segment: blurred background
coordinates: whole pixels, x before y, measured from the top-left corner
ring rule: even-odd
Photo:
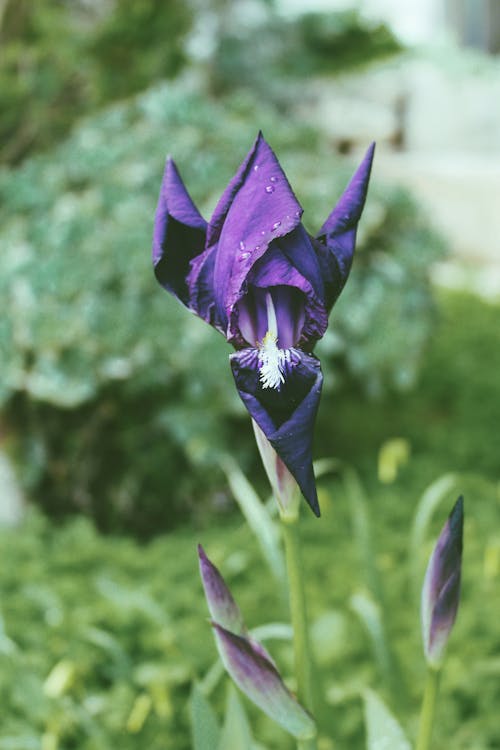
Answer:
[[[6,714],[0,726],[0,750],[104,749],[113,747],[190,748],[186,703],[190,683],[216,658],[202,642],[209,636],[196,568],[195,542],[201,540],[224,561],[254,626],[266,600],[275,619],[286,619],[286,604],[276,602],[254,539],[245,528],[222,466],[229,452],[264,497],[268,493],[247,415],[234,389],[225,341],[164,293],[153,278],[150,256],[153,217],[166,154],[172,154],[195,202],[207,220],[225,186],[262,128],[305,209],[304,223],[312,233],[321,226],[370,142],[377,140],[376,160],[351,278],[332,315],[329,331],[317,348],[326,375],[314,453],[353,466],[368,494],[380,571],[391,581],[389,629],[409,679],[403,709],[410,735],[415,726],[419,685],[418,622],[405,604],[407,537],[418,497],[444,473],[466,493],[467,549],[463,608],[447,683],[449,702],[436,747],[487,749],[500,746],[496,708],[499,696],[498,632],[500,556],[499,508],[500,404],[500,3],[496,0],[316,0],[162,0],[0,0],[0,18],[0,476],[0,696]],[[324,519],[304,519],[313,548],[309,557],[320,667],[324,670],[335,728],[321,749],[364,747],[359,691],[379,678],[365,633],[346,603],[354,587],[364,585],[352,547],[347,494],[343,483],[333,474],[319,483]],[[266,748],[285,747],[264,718],[253,718]],[[458,492],[451,481],[444,494],[449,506]],[[331,580],[324,570],[327,555],[333,572]]]

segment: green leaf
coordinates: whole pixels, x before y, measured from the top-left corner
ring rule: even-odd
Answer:
[[[222,467],[227,477],[232,492],[250,528],[254,534],[261,548],[262,553],[272,572],[279,581],[284,580],[285,574],[284,563],[279,541],[279,534],[278,529],[253,487],[234,461],[228,456],[222,460]]]
[[[249,723],[245,711],[233,686],[229,685],[227,697],[226,712],[225,721],[218,750],[253,750],[254,747]]]
[[[365,718],[367,738],[367,750],[411,750],[411,746],[398,722],[377,694],[372,691],[367,689],[364,693]]]
[[[192,730],[193,746],[193,750],[217,750],[219,745],[220,729],[214,712],[198,685],[194,684],[190,699],[190,710]]]

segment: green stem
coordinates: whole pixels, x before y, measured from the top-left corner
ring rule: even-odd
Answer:
[[[418,738],[415,750],[429,750],[437,699],[438,690],[439,686],[440,670],[428,666],[428,668],[421,713]]]
[[[291,618],[293,630],[293,637],[295,670],[297,685],[297,692],[299,701],[309,712],[313,713],[313,680],[311,654],[308,633],[308,621],[303,579],[303,569],[301,557],[297,518],[290,519],[282,518],[282,525],[285,547],[288,577]],[[298,750],[316,750],[317,746],[316,738],[298,741]]]

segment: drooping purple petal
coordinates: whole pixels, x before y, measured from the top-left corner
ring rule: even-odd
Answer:
[[[217,568],[209,559],[206,555],[201,545],[198,545],[199,564],[201,577],[207,602],[212,619],[221,626],[231,631],[237,635],[246,635],[247,631],[240,611],[235,602],[225,582]]]
[[[305,498],[316,515],[320,515],[312,463],[312,446],[314,425],[319,402],[322,384],[322,376],[319,360],[315,357],[298,350],[291,350],[291,364],[285,374],[285,381],[279,390],[271,388],[266,389],[261,386],[259,370],[258,351],[250,349],[244,349],[231,355],[230,359],[233,374],[238,392],[251,416],[262,430],[272,446],[296,480]]]
[[[189,307],[189,294],[186,281],[191,259],[202,252],[204,247],[207,224],[198,211],[187,192],[173,160],[169,158],[166,163],[155,216],[152,253],[155,275],[160,283]]]
[[[314,720],[300,705],[286,687],[274,665],[257,650],[248,639],[234,634],[213,622],[214,631],[219,652],[223,663],[230,676],[243,693],[273,720],[298,739],[307,739],[315,736],[316,732]]]
[[[372,143],[364,158],[335,207],[316,236],[316,247],[322,275],[325,284],[326,302],[327,310],[331,308],[342,290],[351,268],[355,244],[357,227],[365,202],[374,154],[376,144]]]
[[[446,645],[457,614],[460,596],[461,564],[463,540],[463,498],[459,497],[442,530],[429,561],[422,590],[421,611],[424,648],[428,663],[434,666],[439,666],[443,658]]]
[[[242,294],[242,290],[250,270],[256,261],[263,256],[270,244],[275,240],[288,234],[300,224],[302,210],[274,153],[260,132],[254,145],[223,195],[210,222],[207,241],[207,249],[217,246],[214,268],[214,294],[220,319],[228,322],[234,307]],[[195,283],[194,277],[189,284]]]

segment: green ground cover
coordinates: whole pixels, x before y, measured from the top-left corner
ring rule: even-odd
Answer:
[[[324,750],[346,747],[356,750],[365,746],[360,691],[368,685],[379,691],[400,718],[409,736],[414,736],[424,672],[418,623],[409,568],[409,532],[418,499],[428,484],[447,472],[461,473],[456,486],[449,486],[420,553],[420,571],[433,539],[459,490],[465,493],[466,509],[464,575],[461,611],[451,639],[436,729],[436,750],[499,747],[500,737],[497,715],[499,688],[498,586],[500,573],[500,506],[498,490],[498,425],[500,421],[500,353],[497,345],[499,309],[462,294],[440,294],[440,320],[425,359],[420,384],[413,393],[371,402],[353,392],[325,396],[320,417],[321,456],[339,456],[355,468],[366,491],[376,566],[383,582],[384,618],[390,653],[374,655],[370,638],[357,613],[353,594],[369,596],[370,586],[352,527],[352,499],[341,475],[327,475],[319,482],[323,517],[319,521],[304,513],[303,529],[314,645],[327,702],[319,712]],[[187,750],[191,746],[188,726],[188,699],[193,679],[201,679],[216,658],[197,570],[195,545],[199,540],[223,571],[251,627],[262,624],[262,612],[267,621],[287,621],[286,601],[279,598],[252,536],[237,512],[221,515],[214,512],[204,525],[184,527],[144,545],[116,536],[100,537],[88,519],[80,518],[57,525],[33,511],[21,528],[1,532],[0,601],[0,750],[108,750],[113,747]],[[403,436],[411,446],[411,457],[392,484],[381,484],[377,477],[377,451],[384,440]],[[269,750],[293,746],[270,722],[245,703],[255,736]],[[268,645],[285,676],[291,674],[291,646],[276,640]],[[226,690],[224,678],[211,695],[213,704],[220,712]]]

